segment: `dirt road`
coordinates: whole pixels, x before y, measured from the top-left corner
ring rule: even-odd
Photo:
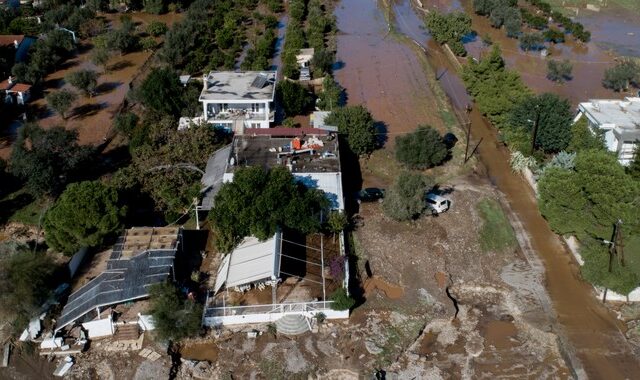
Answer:
[[[475,140],[484,139],[479,148],[480,158],[492,183],[507,196],[508,202],[528,233],[532,246],[544,263],[546,270],[546,285],[556,312],[554,330],[560,338],[562,347],[568,354],[567,359],[578,377],[617,379],[636,377],[640,367],[621,331],[623,325],[593,295],[593,289],[580,278],[579,270],[567,250],[539,213],[534,195],[523,179],[513,173],[508,165],[509,151],[498,144],[494,130],[475,109],[471,114],[472,134]],[[385,39],[386,31],[379,28],[380,11],[372,12],[370,5],[352,4],[354,0],[344,0],[336,12],[341,35],[338,41],[338,58],[345,66],[337,72],[338,81],[347,89],[350,103],[365,103],[376,119],[386,123],[390,136],[413,129],[420,119],[436,113],[429,88],[421,71],[414,52],[407,53],[407,47],[396,41]],[[430,51],[428,55],[437,72],[447,72],[441,79],[444,89],[460,89],[459,80],[446,62],[441,51]],[[465,93],[448,93],[457,107],[464,104]]]

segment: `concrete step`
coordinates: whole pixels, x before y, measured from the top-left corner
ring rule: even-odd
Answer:
[[[303,315],[289,314],[291,315],[286,315],[278,320],[277,320],[275,324],[278,332],[287,335],[296,335],[304,333],[308,331],[309,327],[305,317]]]

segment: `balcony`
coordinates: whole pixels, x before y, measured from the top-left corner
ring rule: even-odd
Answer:
[[[232,109],[223,111],[216,113],[208,109],[207,116],[207,120],[236,120],[240,119],[247,120],[263,121],[267,120],[271,121],[274,119],[274,111],[269,112],[269,118],[267,119],[267,114],[264,112],[252,112],[248,110],[240,109],[237,110]]]

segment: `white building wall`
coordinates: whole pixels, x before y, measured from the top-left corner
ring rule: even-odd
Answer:
[[[329,309],[324,310],[319,310],[312,312],[296,312],[274,313],[266,313],[254,314],[208,317],[204,317],[204,325],[209,327],[213,326],[246,324],[255,323],[265,323],[274,322],[286,315],[290,314],[303,315],[308,318],[313,318],[318,313],[324,313],[327,319],[347,319],[349,316],[349,310],[344,310],[340,311]]]
[[[113,335],[114,331],[113,324],[111,316],[107,318],[88,322],[81,324],[88,332],[88,338],[95,338],[100,337],[109,336]]]

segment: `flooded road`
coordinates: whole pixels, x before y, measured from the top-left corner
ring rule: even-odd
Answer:
[[[421,65],[411,48],[396,41],[389,31],[385,16],[377,6],[375,2],[370,0],[362,1],[349,0],[340,3],[335,12],[338,22],[337,60],[339,69],[335,71],[336,80],[346,89],[348,104],[364,104],[370,109],[375,119],[385,124],[391,145],[397,134],[414,130],[419,123],[427,123],[437,127],[443,126],[437,112],[438,108]]]
[[[531,245],[542,261],[546,270],[545,284],[557,315],[549,317],[556,321],[550,328],[559,336],[559,344],[568,363],[577,377],[616,379],[635,378],[640,370],[640,366],[622,332],[623,324],[593,296],[593,288],[581,279],[578,267],[558,236],[554,234],[538,211],[535,196],[528,184],[509,167],[509,151],[498,142],[495,129],[474,109],[469,116],[472,126],[472,136],[476,141],[483,139],[478,151],[487,176],[496,187],[506,195],[510,206],[528,233]],[[337,79],[347,90],[350,103],[365,103],[376,118],[385,122],[391,135],[414,129],[415,121],[437,112],[424,72],[416,62],[416,53],[397,41],[386,38],[388,34],[381,19],[384,15],[373,1],[343,0],[336,13],[341,34],[338,40],[338,59],[345,66],[336,73]],[[441,85],[455,106],[461,111],[468,98],[454,69],[440,48],[433,45],[419,18],[410,9],[408,1],[396,1],[393,6],[396,30],[405,34],[427,49],[427,56]],[[587,93],[572,95],[573,102],[581,95],[603,94],[592,85],[585,86]],[[580,91],[581,87],[566,87],[558,90],[556,85],[543,84],[555,92]],[[588,55],[597,63],[600,56]],[[584,75],[591,77],[595,74],[590,71]],[[541,82],[534,78],[525,81]],[[532,58],[523,57],[528,63]]]

